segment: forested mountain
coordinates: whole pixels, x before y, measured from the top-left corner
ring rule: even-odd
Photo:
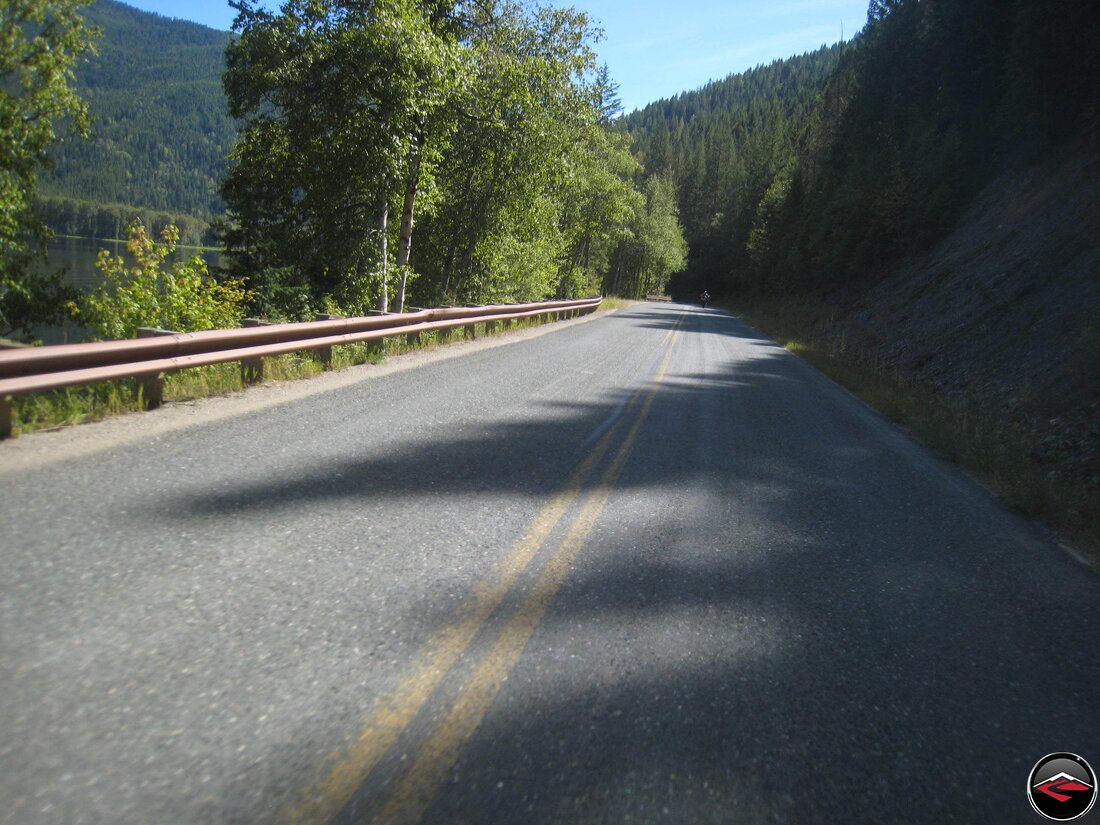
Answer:
[[[625,121],[649,170],[667,168],[675,175],[691,253],[688,271],[679,281],[682,289],[779,291],[841,283],[883,272],[894,262],[943,238],[976,193],[1000,171],[1033,159],[1063,140],[1095,130],[1100,104],[1097,82],[1100,26],[1096,4],[1062,4],[1056,12],[1042,0],[872,0],[867,28],[848,46],[782,62],[650,106]]]
[[[53,150],[56,176],[43,176],[41,193],[50,196],[184,214],[206,218],[224,213],[218,189],[235,132],[228,114],[221,80],[230,33],[141,11],[111,0],[97,0],[83,12],[88,21],[103,31],[97,43],[98,54],[77,68],[75,89],[87,102],[93,119],[90,142],[68,137]],[[70,214],[76,206],[52,202],[49,221],[57,227],[67,205]],[[87,221],[77,212],[69,220]]]
[[[747,255],[745,248],[758,205],[776,178],[793,164],[802,138],[828,78],[835,71],[844,47],[838,45],[761,67],[649,105],[625,118],[620,125],[632,136],[634,150],[648,173],[670,175],[677,184],[681,217],[690,249],[689,274],[701,287],[719,283],[714,274],[742,268]]]

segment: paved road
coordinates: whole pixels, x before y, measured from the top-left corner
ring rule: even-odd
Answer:
[[[903,822],[1036,822],[1023,793],[1031,764],[1051,751],[1078,751],[1100,769],[1100,580],[1027,523],[790,355],[719,311],[647,303],[535,338],[32,469],[0,471],[2,634],[0,638],[0,823],[244,823]]]

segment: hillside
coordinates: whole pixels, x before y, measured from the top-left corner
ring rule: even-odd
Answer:
[[[678,184],[681,211],[692,246],[688,266],[670,285],[673,294],[688,299],[704,289],[753,315],[768,332],[797,344],[814,361],[869,398],[944,452],[963,461],[1026,512],[1042,516],[1087,544],[1100,548],[1100,278],[1096,238],[1100,232],[1100,150],[1095,137],[1100,121],[1100,9],[1083,3],[1054,14],[1039,0],[975,0],[965,3],[873,0],[866,29],[833,60],[824,78],[793,62],[789,73],[803,78],[801,85],[778,83],[788,64],[769,67],[770,77],[735,79],[747,93],[709,106],[710,88],[662,102],[626,122],[637,150],[649,164],[660,163]],[[736,148],[732,162],[714,146],[723,144]]]
[[[235,129],[226,109],[221,79],[229,33],[140,11],[113,0],[97,0],[84,12],[87,19],[102,30],[97,56],[78,68],[76,87],[89,104],[93,121],[91,142],[68,138],[55,149],[56,178],[43,177],[43,195],[210,217],[225,211],[217,190]]]
[[[1076,143],[1025,169],[1006,171],[983,189],[945,240],[906,260],[874,285],[850,284],[810,298],[799,308],[788,306],[801,320],[805,336],[828,351],[841,353],[951,398],[973,401],[992,411],[1028,442],[1031,457],[1052,467],[1063,480],[1100,494],[1100,277],[1100,248],[1100,154]]]

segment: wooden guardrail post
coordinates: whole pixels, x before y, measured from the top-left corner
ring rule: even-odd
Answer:
[[[240,363],[240,371],[242,384],[247,385],[263,382],[263,357],[242,359]],[[242,327],[249,328],[270,325],[270,322],[255,318],[244,318],[241,323]]]
[[[497,326],[497,322],[492,320],[486,321],[484,326],[486,335],[491,335],[495,333]]]
[[[331,346],[323,347],[317,349],[318,356],[323,370],[328,371],[332,369],[333,348]],[[335,314],[317,314],[314,320],[319,321],[342,320],[343,316]]]
[[[468,339],[476,339],[476,324],[468,324],[463,327],[464,332],[464,336]]]
[[[438,343],[442,345],[448,344],[452,341],[455,331],[452,327],[438,330]],[[452,307],[449,305],[441,305],[435,308],[438,309],[448,309]]]
[[[0,439],[11,438],[13,431],[13,419],[12,396],[0,396]]]
[[[136,378],[141,405],[144,409],[149,410],[155,409],[163,404],[164,384],[164,374],[159,372],[154,374],[140,376]],[[136,338],[144,338],[174,335],[178,334],[177,332],[154,327],[139,327],[137,332]]]
[[[418,332],[409,333],[404,336],[406,346],[410,347],[419,346],[422,340],[421,334],[418,330]],[[411,306],[405,306],[403,309],[403,313],[411,313],[420,312],[425,309],[421,307]]]
[[[4,439],[12,437],[13,431],[13,406],[12,397],[7,395],[0,395],[0,439]],[[3,338],[0,338],[0,349],[19,349],[30,348],[31,345]]]
[[[417,346],[421,343],[421,333],[419,331],[415,332],[409,333],[404,336],[406,345],[410,347]]]
[[[385,339],[379,339],[367,343],[367,352],[369,358],[376,358],[381,361],[385,356]],[[384,316],[390,314],[379,310],[367,310],[367,316]]]

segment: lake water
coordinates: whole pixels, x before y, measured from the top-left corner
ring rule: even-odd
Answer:
[[[133,262],[124,242],[74,237],[55,237],[48,243],[48,260],[46,266],[51,272],[60,269],[64,271],[63,282],[87,293],[96,288],[103,280],[95,264],[99,251],[105,249],[115,256],[121,255],[126,262]],[[36,328],[33,335],[47,344],[70,343],[88,340],[87,330],[68,319],[62,326]],[[211,269],[215,269],[220,263],[221,254],[219,250],[200,250],[190,247],[179,247],[173,254],[172,261],[187,259],[197,253],[201,254]]]

